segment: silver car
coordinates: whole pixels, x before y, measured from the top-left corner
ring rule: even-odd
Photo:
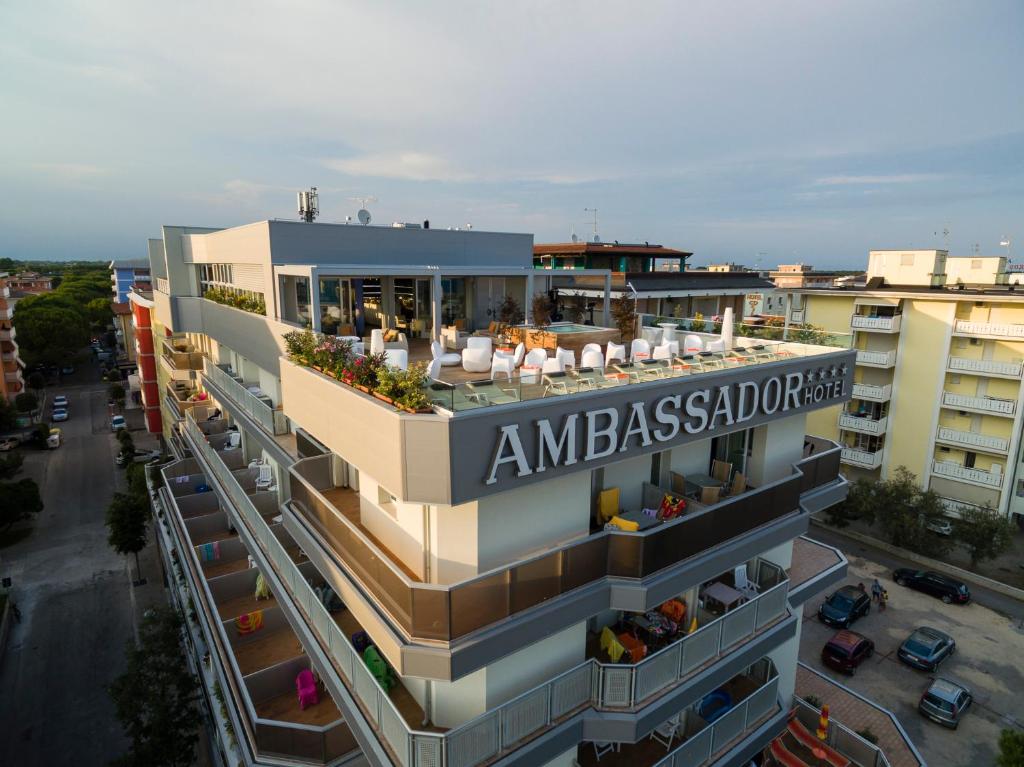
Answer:
[[[969,708],[973,701],[973,695],[967,687],[944,678],[936,678],[921,697],[918,708],[923,715],[942,725],[953,729],[957,728],[960,720]]]

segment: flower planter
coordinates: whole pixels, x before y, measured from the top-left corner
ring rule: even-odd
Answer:
[[[394,405],[395,403],[391,398],[373,391],[372,396],[378,399],[385,402],[390,405]]]
[[[371,392],[369,388],[365,386],[358,384],[352,384],[353,387],[365,393],[370,394]]]

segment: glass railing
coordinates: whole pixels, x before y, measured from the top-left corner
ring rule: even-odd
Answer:
[[[204,377],[220,390],[255,421],[263,431],[272,436],[286,434],[289,430],[288,419],[282,411],[271,407],[256,396],[241,383],[208,358],[204,358],[203,371]]]
[[[602,369],[579,368],[561,372],[544,374],[539,370],[519,369],[519,374],[509,378],[481,379],[477,381],[454,384],[432,380],[425,391],[433,406],[455,412],[502,405],[554,396],[574,394],[645,383],[712,374],[725,370],[832,353],[845,346],[841,343],[832,343],[834,337],[822,333],[823,344],[803,343],[737,336],[728,349],[719,348],[720,336],[706,333],[685,333],[681,330],[677,337],[681,353],[668,359],[643,358],[632,362],[612,361]],[[696,337],[707,351],[687,353],[685,339],[689,336]]]
[[[852,348],[853,334],[848,332],[835,332],[804,323],[791,323],[787,326],[734,321],[733,326],[733,335],[752,341],[786,341],[795,343],[843,348]],[[718,337],[722,329],[721,317],[709,318],[682,318],[639,313],[640,328],[661,329],[665,325],[675,325],[674,333],[681,335],[693,333]]]
[[[424,639],[453,640],[605,577],[644,578],[798,510],[800,494],[836,480],[839,472],[840,447],[826,440],[807,439],[811,449],[818,451],[795,465],[796,471],[790,476],[642,532],[601,531],[532,558],[451,585],[426,584],[412,579],[358,526],[346,517],[319,491],[328,484],[330,455],[304,459],[292,466],[292,508],[322,536],[331,553],[409,636]]]
[[[389,697],[380,687],[345,634],[335,622],[279,540],[274,535],[190,415],[186,419],[186,431],[230,499],[237,504],[242,517],[253,534],[340,677],[359,704],[363,714],[402,767],[477,767],[516,747],[586,707],[601,705],[598,685],[602,664],[591,659],[448,732],[428,732],[412,729]],[[731,612],[690,635],[719,651],[728,650],[750,633],[756,632],[784,613],[788,582],[782,583],[751,601],[754,607],[730,620]],[[687,674],[697,667],[687,665]]]

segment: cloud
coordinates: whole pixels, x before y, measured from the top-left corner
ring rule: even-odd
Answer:
[[[931,182],[943,180],[944,176],[940,174],[922,173],[916,174],[864,175],[839,175],[820,178],[813,182],[815,186],[840,186],[909,184]]]
[[[56,181],[75,184],[93,180],[109,174],[109,169],[97,165],[76,163],[39,163],[32,166],[37,170],[49,175]]]
[[[324,166],[349,175],[417,181],[428,181],[461,182],[475,180],[476,176],[455,168],[443,157],[427,153],[411,151],[366,154],[351,158],[337,158],[324,160]]]

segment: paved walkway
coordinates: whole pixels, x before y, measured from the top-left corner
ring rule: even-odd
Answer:
[[[868,728],[878,737],[878,744],[893,767],[920,767],[922,763],[908,746],[899,729],[888,714],[841,687],[827,678],[803,666],[797,666],[795,691],[798,696],[805,699],[810,695],[829,705],[830,717],[855,732]]]

